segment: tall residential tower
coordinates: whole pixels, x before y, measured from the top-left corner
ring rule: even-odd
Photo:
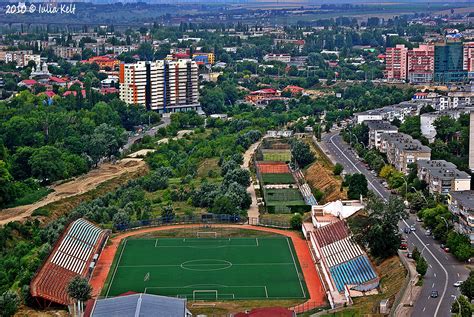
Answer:
[[[161,113],[176,112],[201,109],[198,100],[199,96],[198,91],[198,65],[193,61],[185,59],[175,61],[165,61],[161,60],[152,62],[146,62],[142,61],[131,64],[120,64],[120,99],[129,104],[142,104],[149,110],[153,110]]]

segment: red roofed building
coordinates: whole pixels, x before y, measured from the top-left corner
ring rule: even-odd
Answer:
[[[119,89],[118,89],[114,87],[111,87],[107,88],[102,88],[100,89],[100,93],[103,95],[110,94],[119,93]]]
[[[50,76],[48,80],[50,85],[57,85],[62,87],[66,86],[68,81],[66,79],[57,77],[55,76]]]
[[[247,312],[241,312],[234,315],[232,316],[237,317],[291,317],[296,317],[296,313],[295,312],[283,307],[271,307],[267,308],[260,308],[252,309],[251,311]]]
[[[290,85],[283,89],[283,91],[287,91],[291,92],[292,96],[298,95],[299,94],[303,94],[304,92],[304,88],[298,86]]]
[[[38,82],[36,80],[32,79],[27,79],[23,80],[17,85],[21,87],[22,86],[29,88],[36,84],[38,84]]]
[[[47,90],[47,91],[42,92],[37,95],[41,95],[43,94],[47,96],[49,98],[51,98],[57,95],[51,90]]]
[[[92,57],[87,60],[83,60],[82,63],[85,63],[90,64],[94,63],[98,64],[101,69],[103,69],[107,67],[111,69],[113,69],[120,64],[120,61],[116,59],[112,58],[108,56],[95,56],[93,57]]]
[[[73,303],[72,299],[68,296],[67,287],[71,279],[77,276],[81,276],[89,278],[95,265],[95,262],[105,243],[108,232],[98,227],[85,219],[80,218],[69,225],[58,240],[49,256],[30,284],[30,290],[31,294],[37,301],[39,305],[48,306],[52,303],[57,303],[63,305],[69,305]]]
[[[272,88],[266,88],[251,92],[250,94],[246,96],[246,101],[253,103],[257,103],[259,100],[272,98],[279,97],[281,96],[280,91],[277,90]]]
[[[66,97],[72,94],[73,96],[77,96],[77,91],[74,90],[72,91],[69,90],[69,91],[64,92],[62,96],[65,97]],[[83,99],[84,98],[86,97],[86,92],[83,88],[81,91]]]

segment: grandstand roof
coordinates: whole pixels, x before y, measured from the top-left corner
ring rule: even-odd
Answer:
[[[30,287],[32,296],[36,297],[40,297],[59,304],[68,305],[71,301],[67,294],[67,286],[70,280],[77,275],[88,276],[89,267],[95,254],[99,252],[102,243],[106,235],[106,231],[101,229],[90,222],[81,218],[71,223],[56,243],[53,250],[41,268],[32,281]]]
[[[133,295],[122,296],[111,298],[97,300],[90,317],[100,317],[119,316],[123,317],[150,316],[156,316],[179,317],[192,316],[186,308],[186,300],[184,299],[147,294],[131,294]]]
[[[349,232],[347,227],[344,221],[340,220],[328,225],[322,227],[315,230],[314,233],[319,245],[321,248],[336,241],[343,239],[349,236]]]

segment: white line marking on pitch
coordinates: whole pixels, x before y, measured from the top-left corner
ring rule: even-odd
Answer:
[[[297,274],[297,278],[298,278],[303,295],[303,297],[306,297],[306,295],[302,284],[301,281],[299,274],[299,272],[296,265],[295,259],[293,253],[293,252],[289,243],[289,238],[287,238],[287,242],[293,261],[293,265],[294,263],[295,270]]]
[[[267,299],[269,297],[268,294],[267,288],[268,287],[264,286]]]
[[[113,274],[111,281],[109,282],[109,286],[106,294],[106,298],[107,298],[112,284],[114,280],[116,272],[119,266],[123,252],[126,246],[128,240],[125,240],[125,242],[120,254],[120,256],[119,258]]]

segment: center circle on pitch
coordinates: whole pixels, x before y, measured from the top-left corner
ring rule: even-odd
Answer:
[[[195,271],[199,271],[203,272],[208,271],[213,271],[224,270],[230,268],[232,265],[232,263],[228,261],[224,260],[212,259],[201,259],[197,260],[192,260],[184,262],[180,265],[181,268],[186,270]]]

